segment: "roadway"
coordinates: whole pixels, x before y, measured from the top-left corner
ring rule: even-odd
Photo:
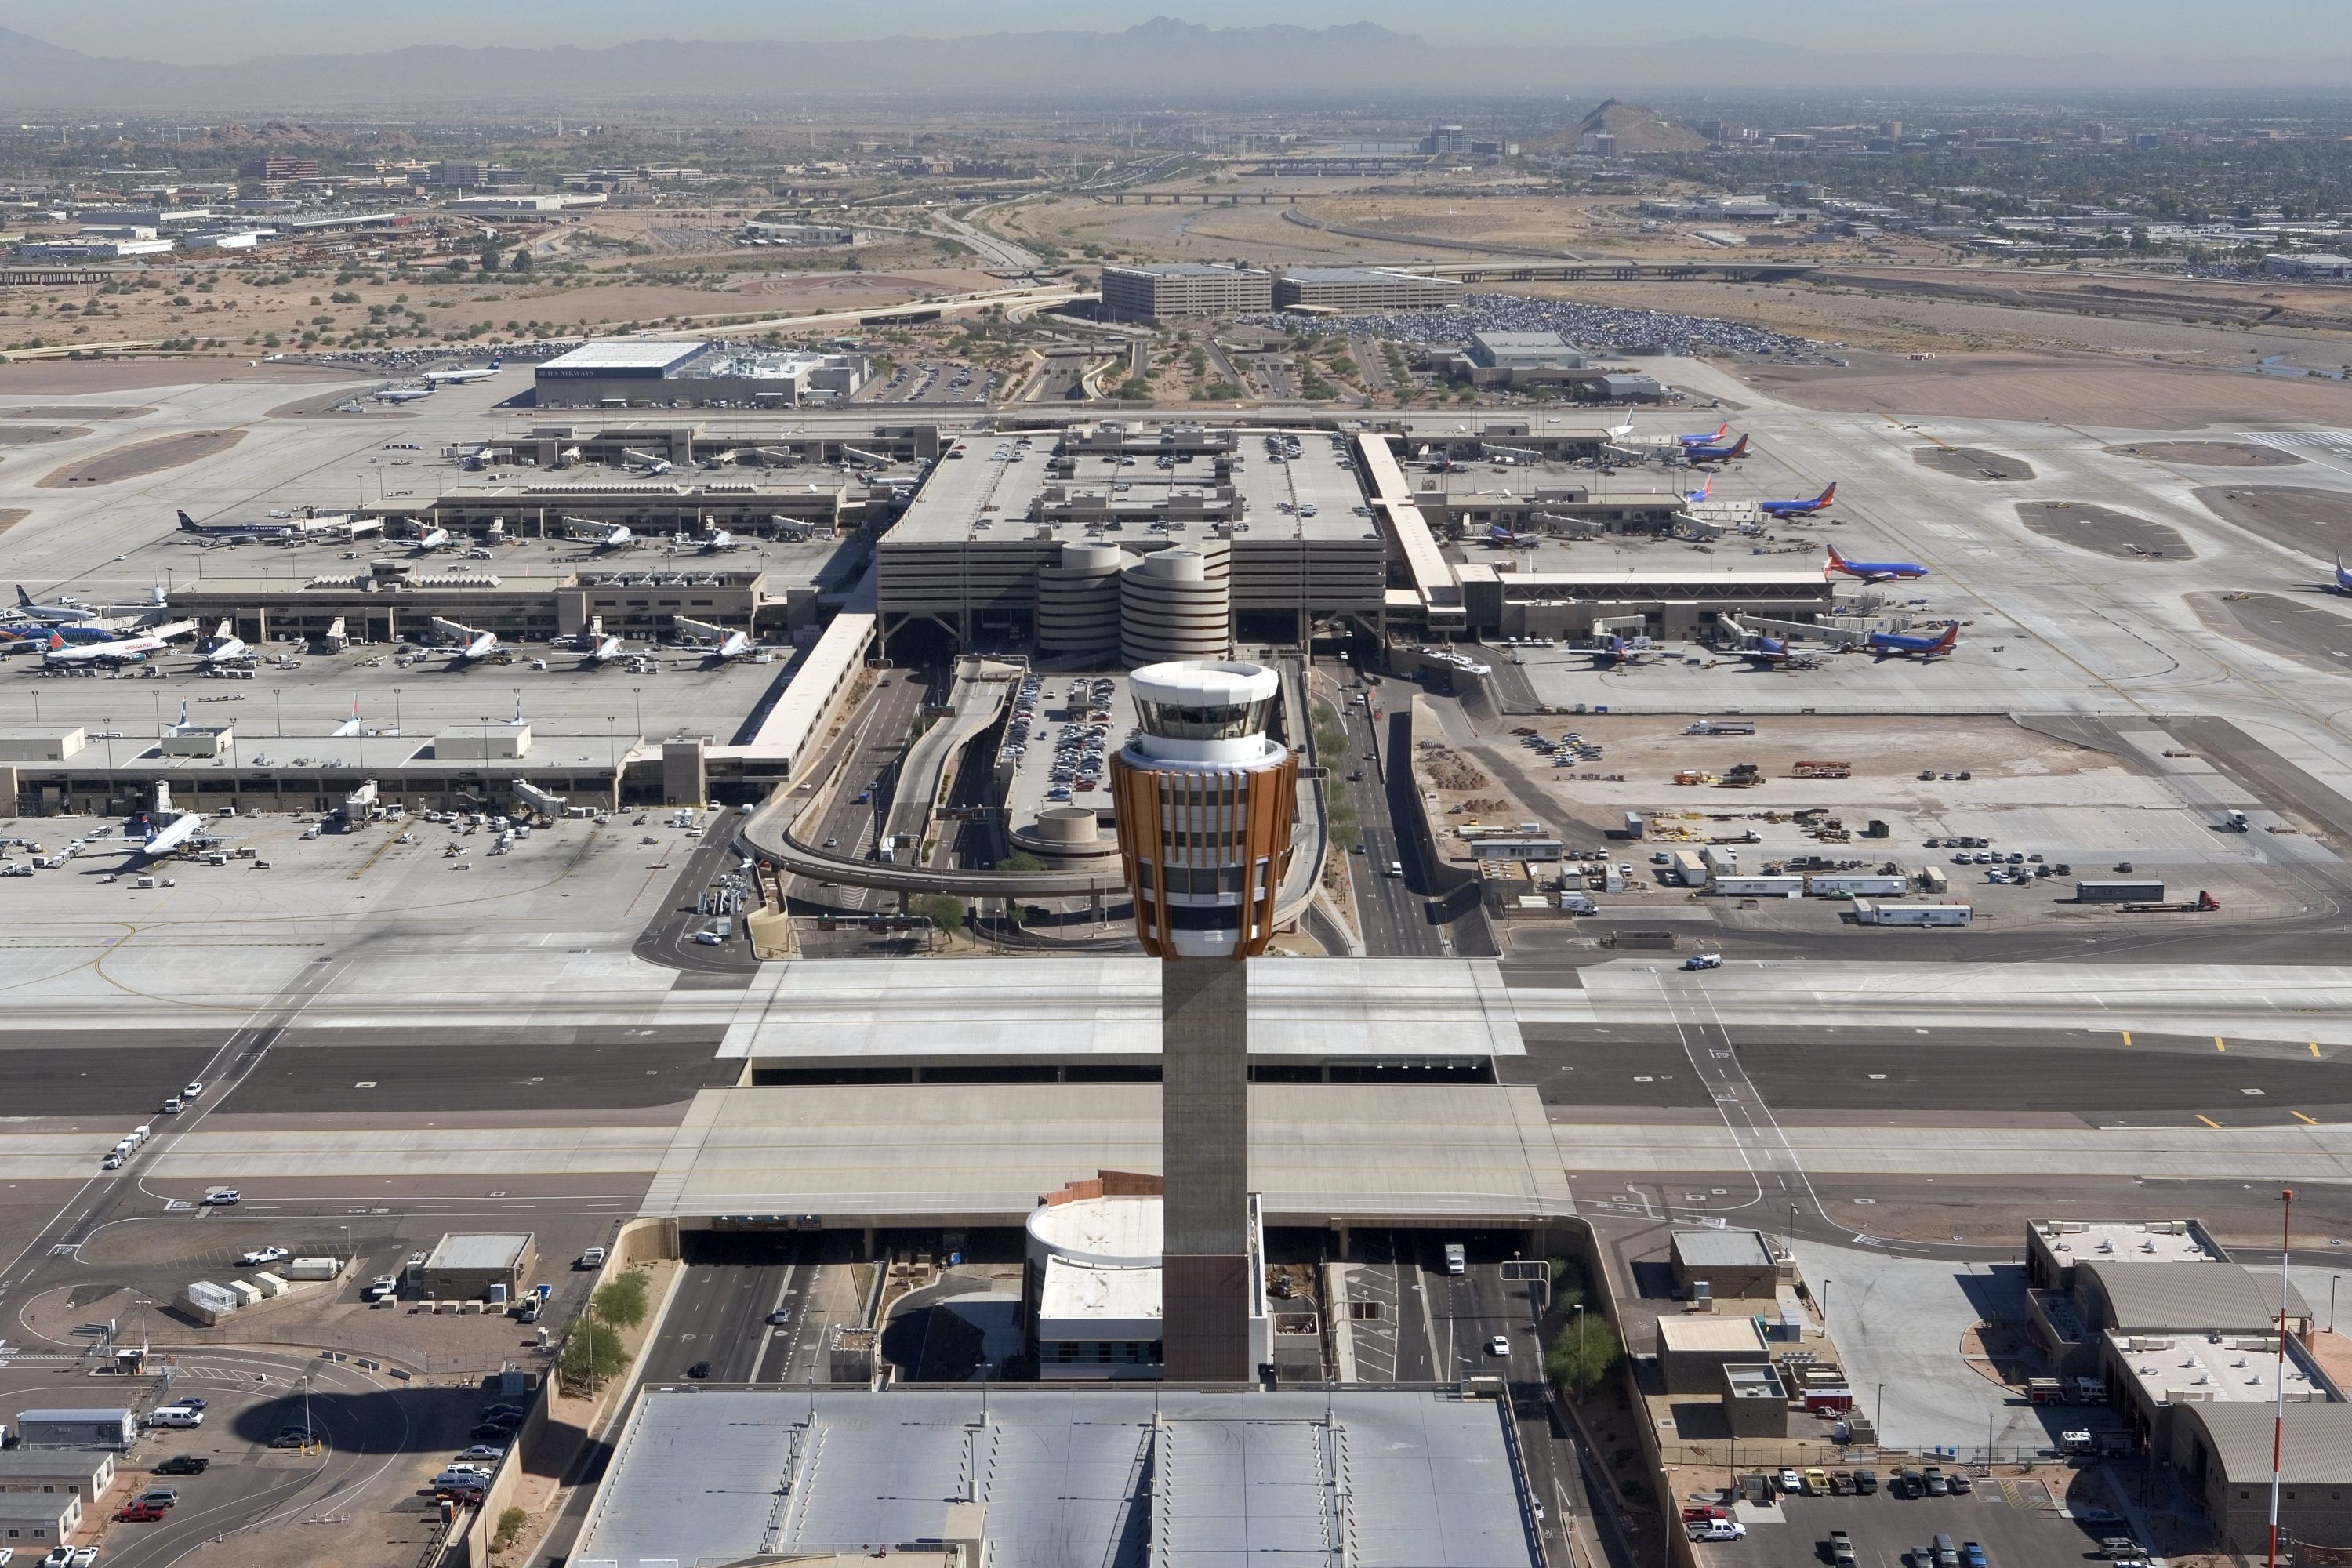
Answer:
[[[690,1367],[707,1365],[706,1380],[711,1384],[786,1385],[830,1382],[826,1341],[833,1318],[825,1309],[843,1300],[842,1288],[851,1278],[850,1249],[856,1237],[847,1232],[820,1233],[688,1233],[678,1283],[657,1337],[646,1343],[642,1359],[644,1379],[653,1384],[686,1381]],[[777,1311],[787,1313],[788,1321],[772,1326],[765,1320]]]
[[[1402,843],[1391,815],[1392,795],[1384,763],[1385,712],[1356,700],[1362,692],[1349,687],[1337,705],[1348,742],[1344,756],[1323,759],[1340,784],[1358,824],[1355,840],[1332,849],[1345,854],[1352,873],[1358,924],[1368,955],[1382,957],[1437,957],[1446,952],[1440,928],[1431,922],[1425,900],[1412,889],[1421,874],[1418,858]],[[1391,876],[1391,867],[1402,863],[1407,874]],[[1376,704],[1380,689],[1370,689]],[[1397,760],[1409,770],[1410,761]],[[1363,854],[1352,852],[1361,843]]]

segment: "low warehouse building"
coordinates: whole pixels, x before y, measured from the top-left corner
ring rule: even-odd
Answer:
[[[535,1237],[530,1233],[446,1234],[428,1256],[419,1274],[418,1283],[425,1294],[448,1299],[478,1299],[491,1295],[494,1288],[502,1288],[510,1299],[520,1292],[536,1270]]]

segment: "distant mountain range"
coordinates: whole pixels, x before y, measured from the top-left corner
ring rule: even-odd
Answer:
[[[225,66],[189,66],[91,56],[0,28],[0,112],[226,110],[247,116],[289,111],[543,106],[577,109],[666,100],[786,105],[856,99],[1148,107],[1202,102],[1346,103],[1371,99],[1526,96],[1591,98],[1634,88],[1752,99],[1785,91],[2003,89],[2098,95],[2188,85],[2203,89],[2336,87],[2342,62],[2324,58],[2128,61],[2100,56],[1832,54],[1756,39],[1707,37],[1667,44],[1601,47],[1454,47],[1375,26],[1213,28],[1164,17],[1118,32],[1066,31],[819,43],[646,40],[604,48],[417,46],[379,53],[263,57]]]

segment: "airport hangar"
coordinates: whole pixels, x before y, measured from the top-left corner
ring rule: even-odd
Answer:
[[[864,354],[762,348],[704,341],[623,340],[591,342],[534,366],[535,399],[541,407],[703,406],[767,408],[846,402],[871,380],[871,363]]]

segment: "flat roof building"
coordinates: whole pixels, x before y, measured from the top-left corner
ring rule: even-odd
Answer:
[[[127,1449],[134,1440],[139,1427],[134,1412],[121,1408],[50,1408],[24,1409],[16,1417],[16,1438],[23,1448]]]
[[[2229,1261],[2229,1256],[2194,1219],[2139,1221],[2031,1221],[2026,1233],[2028,1286],[2034,1288],[2073,1290],[2078,1264],[2094,1261],[2211,1263]]]
[[[472,1299],[492,1295],[494,1287],[502,1287],[510,1299],[528,1285],[537,1265],[534,1236],[530,1233],[445,1234],[422,1265],[417,1282],[425,1292],[437,1297]]]
[[[795,406],[809,403],[845,401],[861,389],[871,376],[870,362],[861,353],[759,348],[719,342],[629,340],[593,342],[539,364],[534,371],[535,397],[540,406]]]
[[[1780,1276],[1780,1259],[1759,1232],[1750,1229],[1723,1229],[1677,1230],[1671,1238],[1671,1262],[1676,1284],[1686,1295],[1696,1283],[1707,1283],[1713,1297],[1735,1299],[1770,1299],[1776,1294]]]
[[[1473,334],[1469,351],[1470,358],[1479,365],[1500,370],[1550,369],[1583,369],[1587,360],[1582,352],[1566,342],[1559,333],[1547,331],[1481,331]]]
[[[46,1450],[21,1449],[0,1454],[0,1494],[24,1492],[37,1494],[71,1494],[87,1506],[104,1494],[114,1479],[117,1463],[114,1453],[102,1451]],[[0,1509],[11,1500],[0,1496]]]
[[[1238,265],[1176,263],[1148,265],[1105,265],[1101,270],[1102,310],[1108,320],[1155,323],[1166,318],[1265,312],[1274,306],[1274,276],[1264,269]]]
[[[1286,310],[1303,308],[1345,313],[1360,313],[1443,309],[1460,303],[1466,290],[1461,282],[1383,268],[1295,268],[1286,269],[1274,286],[1274,309]]]
[[[1755,1319],[1746,1315],[1697,1312],[1662,1315],[1657,1321],[1657,1356],[1663,1384],[1667,1393],[1719,1396],[1724,1389],[1722,1368],[1733,1365],[1769,1363],[1769,1349]]]

